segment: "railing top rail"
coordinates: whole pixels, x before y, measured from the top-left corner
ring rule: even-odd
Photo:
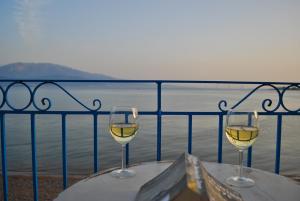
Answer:
[[[88,111],[68,110],[60,110],[48,111],[40,110],[42,111],[36,110],[0,110],[0,115],[1,113],[6,114],[35,114],[39,115],[43,114],[47,115],[63,115],[61,114],[68,115],[109,115],[111,111]],[[183,115],[187,116],[188,115],[211,116],[223,114],[223,115],[227,113],[224,111],[210,111],[212,112],[190,111],[152,111],[148,110],[150,111],[139,111],[140,116],[141,115],[157,115],[158,113],[161,115]],[[259,112],[257,113],[261,116],[274,116],[278,115],[289,116],[299,116],[300,114],[299,112],[291,111],[287,111],[289,112]]]
[[[4,89],[0,84],[0,110],[5,105],[13,111],[25,111],[31,107],[38,111],[47,111],[51,109],[52,103],[49,97],[42,97],[37,100],[36,93],[43,85],[53,85],[63,92],[79,105],[88,111],[93,112],[99,111],[101,107],[101,102],[99,98],[92,100],[92,107],[85,104],[80,100],[69,92],[61,83],[69,82],[78,83],[90,82],[99,83],[147,83],[152,83],[157,84],[156,88],[157,92],[157,111],[161,113],[161,85],[164,83],[172,83],[176,84],[183,83],[199,84],[203,83],[214,84],[247,84],[252,86],[255,85],[253,89],[245,95],[237,102],[229,108],[226,100],[219,100],[218,107],[221,112],[225,112],[231,109],[235,109],[255,92],[264,87],[268,87],[273,90],[277,95],[277,99],[272,100],[269,98],[264,99],[261,104],[263,111],[271,113],[278,112],[282,109],[290,113],[300,113],[300,108],[294,109],[290,109],[284,102],[284,96],[288,90],[300,90],[300,83],[286,82],[255,82],[223,81],[213,81],[179,80],[0,80],[0,83],[7,82],[8,86]],[[19,84],[22,85],[29,94],[29,100],[26,105],[19,108],[10,103],[8,94],[12,87]],[[35,85],[37,86],[30,86]]]
[[[15,81],[24,82],[46,82],[44,81],[51,82],[114,82],[119,83],[117,82],[130,83],[128,82],[137,83],[188,83],[196,83],[217,84],[263,84],[270,85],[268,84],[281,85],[289,85],[291,84],[300,85],[300,82],[271,82],[251,81],[230,81],[222,80],[224,81],[208,80],[126,80],[122,79],[102,80],[75,80],[45,79],[0,79],[0,82],[17,82]]]

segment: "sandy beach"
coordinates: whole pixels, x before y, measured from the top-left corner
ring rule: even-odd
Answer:
[[[9,201],[33,201],[32,178],[30,175],[12,175],[8,177],[9,183]],[[59,193],[63,191],[62,182],[62,176],[51,175],[42,175],[44,176],[39,176],[38,180],[39,184],[39,200],[44,201],[51,201],[57,197]],[[68,178],[69,186],[88,176],[69,176]],[[300,185],[300,175],[284,175],[292,179]],[[0,196],[0,200],[3,200],[2,185],[2,178],[0,182],[1,187]]]
[[[13,175],[8,177],[9,200],[12,201],[32,201],[33,199],[32,175]],[[58,196],[58,195],[62,190],[63,192],[62,176],[50,176],[46,175],[44,176],[40,176],[38,177],[39,189],[39,200],[44,201],[51,201]],[[86,177],[84,176],[69,176],[68,178],[69,186]],[[3,193],[2,180],[1,178],[0,185],[1,185],[0,192],[0,200],[3,200]]]

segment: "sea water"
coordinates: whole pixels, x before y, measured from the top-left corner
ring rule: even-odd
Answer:
[[[218,103],[222,100],[226,100],[229,108],[240,100],[252,90],[250,89],[220,89],[175,87],[163,89],[162,94],[162,111],[182,111],[219,112]],[[89,174],[93,172],[93,115],[66,115],[66,126],[67,168],[69,174]],[[85,105],[93,109],[92,101],[98,97],[102,103],[101,111],[109,111],[113,105],[131,105],[136,107],[141,111],[155,111],[157,107],[156,88],[137,89],[95,88],[73,87],[65,88],[75,97]],[[48,174],[62,174],[62,132],[61,115],[50,115],[42,114],[36,116],[36,150],[38,171]],[[27,172],[31,171],[31,152],[30,115],[5,114],[7,149],[7,166],[9,171]],[[202,116],[193,116],[192,127],[192,153],[202,160],[216,162],[218,153],[218,116],[210,115]],[[161,160],[173,160],[183,152],[187,152],[188,146],[188,116],[164,115],[162,121]],[[274,172],[275,163],[277,116],[259,116],[260,129],[258,138],[253,147],[252,167]],[[300,174],[300,116],[284,116],[282,128],[281,159],[281,174]],[[155,115],[141,115],[138,133],[129,146],[130,154],[129,158],[130,164],[156,160],[157,120]],[[101,170],[121,165],[121,145],[114,141],[109,133],[108,124],[108,115],[98,115],[98,165]],[[49,97],[52,105],[50,110],[85,111],[86,109],[79,104],[64,92],[54,87],[49,87],[40,90],[36,95],[35,100],[39,107],[43,107],[40,101],[42,97]],[[273,105],[268,109],[273,109],[278,102],[278,94],[273,90],[262,90],[255,92],[238,107],[247,109],[254,108],[262,112],[262,102],[267,98],[273,99]],[[223,134],[223,163],[237,164],[238,158],[238,153]],[[12,105],[20,107],[29,101],[28,94],[20,89],[16,89],[8,95]],[[299,91],[286,94],[284,101],[289,108],[294,109],[300,106]],[[278,111],[285,111],[280,107]],[[30,106],[29,110],[34,109]]]

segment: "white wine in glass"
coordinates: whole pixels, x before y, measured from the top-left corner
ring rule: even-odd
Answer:
[[[254,185],[255,181],[249,178],[243,176],[243,152],[248,148],[255,142],[257,138],[259,133],[258,124],[258,114],[256,111],[250,112],[240,112],[232,110],[227,113],[226,120],[226,124],[225,133],[229,142],[237,148],[239,152],[239,176],[234,176],[227,178],[226,182],[232,186],[241,187],[250,187]]]
[[[255,142],[258,135],[258,129],[257,127],[249,126],[228,126],[226,129],[226,135],[230,143],[240,149],[245,149],[249,147]]]
[[[114,140],[122,145],[122,165],[121,169],[118,169],[111,172],[111,175],[118,178],[126,178],[131,177],[135,175],[135,173],[133,170],[126,168],[125,153],[125,148],[126,144],[130,142],[135,136],[139,127],[138,124],[138,112],[137,108],[125,106],[117,106],[113,107],[110,113],[109,122],[109,127],[110,133]]]
[[[129,142],[134,138],[137,132],[138,128],[138,124],[136,123],[112,123],[110,126],[110,132],[113,138],[119,143],[123,145],[124,143],[125,145]]]

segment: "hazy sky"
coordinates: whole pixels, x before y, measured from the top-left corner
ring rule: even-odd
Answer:
[[[300,0],[288,1],[278,0],[225,0],[221,1],[181,0],[138,0],[134,1],[120,0],[68,0],[0,0],[0,64],[4,64],[21,61],[26,62],[48,62],[71,66],[81,70],[105,74],[121,78],[136,79],[184,79],[207,80],[242,80],[265,81],[300,81]]]

